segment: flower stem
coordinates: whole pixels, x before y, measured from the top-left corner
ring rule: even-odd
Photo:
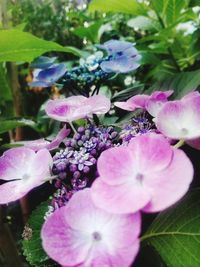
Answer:
[[[174,146],[174,148],[179,148],[184,145],[184,140],[182,139],[178,141]]]
[[[77,132],[72,122],[69,122],[69,124],[71,127],[74,133],[78,133]]]

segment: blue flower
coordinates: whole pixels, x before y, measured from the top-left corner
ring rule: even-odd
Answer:
[[[63,64],[56,64],[52,65],[48,68],[43,70],[39,69],[34,70],[33,75],[33,80],[30,84],[29,82],[29,86],[34,87],[48,87],[52,85],[63,76],[66,72],[66,68],[65,64],[61,63]]]
[[[55,61],[58,58],[56,57],[52,57],[52,58],[44,56],[42,56],[38,58],[33,61],[30,66],[32,67],[30,68],[39,69],[44,69],[48,68],[53,65]]]
[[[108,57],[100,63],[100,66],[103,71],[110,73],[110,72],[121,73],[126,73],[132,71],[136,69],[140,66],[139,61],[141,57],[138,53],[137,49],[135,47],[134,48],[132,43],[124,41],[115,40],[111,40],[101,45],[98,46],[98,47],[107,51],[108,55]]]

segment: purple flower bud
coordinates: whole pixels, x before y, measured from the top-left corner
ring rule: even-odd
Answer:
[[[82,136],[78,133],[74,134],[74,137],[72,137],[76,140],[79,140],[81,137]]]
[[[89,173],[90,169],[88,166],[84,166],[83,171],[85,174]]]
[[[88,137],[85,135],[84,134],[81,138],[81,139],[84,143],[87,139],[88,141]]]
[[[73,172],[77,171],[77,166],[75,164],[71,164],[69,168],[71,172]]]
[[[73,175],[74,180],[75,179],[79,179],[81,175],[79,171],[75,171]]]
[[[77,133],[83,133],[85,130],[86,129],[82,126],[80,126],[77,131],[79,132]]]

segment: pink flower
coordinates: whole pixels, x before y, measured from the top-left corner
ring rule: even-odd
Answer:
[[[66,206],[61,208],[56,211],[49,217],[47,219],[43,226],[41,234],[44,249],[49,256],[50,257],[61,265],[67,267],[101,267],[105,266],[110,267],[129,267],[134,260],[139,250],[139,241],[138,237],[140,233],[141,221],[139,213],[124,215],[118,215],[109,213],[94,206],[91,197],[91,189],[85,189],[73,195]]]
[[[176,202],[186,193],[193,178],[193,169],[192,164],[183,151],[172,148],[168,142],[163,136],[152,133],[134,137],[127,147],[124,146],[112,148],[103,152],[98,161],[97,166],[100,177],[95,180],[92,186],[92,199],[97,206],[109,212],[121,214],[136,212],[141,209],[146,212],[157,212],[165,209]]]
[[[32,150],[28,148],[22,147],[14,148],[6,151],[0,159],[0,179],[7,182],[1,185],[0,186],[0,204],[3,204],[18,200],[29,192],[29,191],[45,182],[45,178],[50,177],[50,169],[53,163],[52,157],[47,149],[42,149],[36,153]]]
[[[180,100],[174,101],[170,101],[164,104],[158,115],[155,120],[156,125],[158,130],[167,137],[174,139],[179,139],[188,140],[195,139],[200,137],[200,94],[196,92],[189,94]]]
[[[45,140],[44,138],[32,141],[28,141],[20,142],[22,144],[26,147],[27,147],[34,150],[35,151],[37,151],[41,149],[45,148],[49,150],[51,150],[56,149],[65,138],[69,135],[70,131],[70,129],[66,129],[66,126],[64,126],[58,133],[56,137],[51,141]]]
[[[109,99],[107,97],[100,95],[97,95],[87,98],[83,96],[72,96],[65,99],[49,100],[47,103],[46,108],[46,112],[48,116],[56,120],[66,122],[71,122],[78,119],[84,118],[93,114],[103,114],[108,112],[111,104]]]
[[[150,96],[146,95],[137,95],[132,97],[126,101],[124,102],[115,102],[115,106],[116,106],[122,109],[130,111],[134,111],[135,109],[140,108],[147,110],[151,116],[156,117],[158,113],[164,104],[165,103],[167,102],[167,98],[174,92],[171,90],[170,90],[165,92],[161,91],[157,91],[151,94]]]

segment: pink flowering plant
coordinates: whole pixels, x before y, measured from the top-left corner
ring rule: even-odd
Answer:
[[[138,266],[144,244],[152,245],[160,253],[162,260],[168,262],[166,254],[160,248],[162,241],[168,250],[173,249],[173,242],[166,238],[168,232],[189,238],[192,232],[187,219],[194,220],[190,210],[185,203],[185,195],[190,193],[194,174],[193,163],[188,154],[186,149],[200,149],[200,94],[192,91],[179,99],[173,99],[173,90],[159,90],[143,94],[141,93],[115,101],[117,94],[110,98],[103,93],[102,84],[118,75],[135,71],[140,65],[141,55],[131,42],[112,40],[96,47],[104,51],[83,60],[79,66],[68,70],[64,63],[55,63],[56,58],[41,57],[32,63],[33,79],[29,86],[49,87],[56,84],[61,90],[58,98],[48,100],[44,105],[44,111],[49,119],[57,123],[57,132],[51,140],[43,138],[37,140],[17,142],[20,147],[8,149],[0,158],[0,204],[9,204],[22,198],[31,192],[43,190],[44,183],[49,183],[52,192],[47,195],[47,201],[41,204],[33,214],[25,227],[23,235],[23,249],[28,261],[35,266],[90,267],[123,267]],[[179,207],[182,203],[188,214],[181,225],[178,218]],[[171,228],[169,219],[177,221],[178,229]],[[116,114],[126,114],[123,119]],[[187,239],[183,249],[187,250]],[[34,226],[36,218],[40,221]]]

